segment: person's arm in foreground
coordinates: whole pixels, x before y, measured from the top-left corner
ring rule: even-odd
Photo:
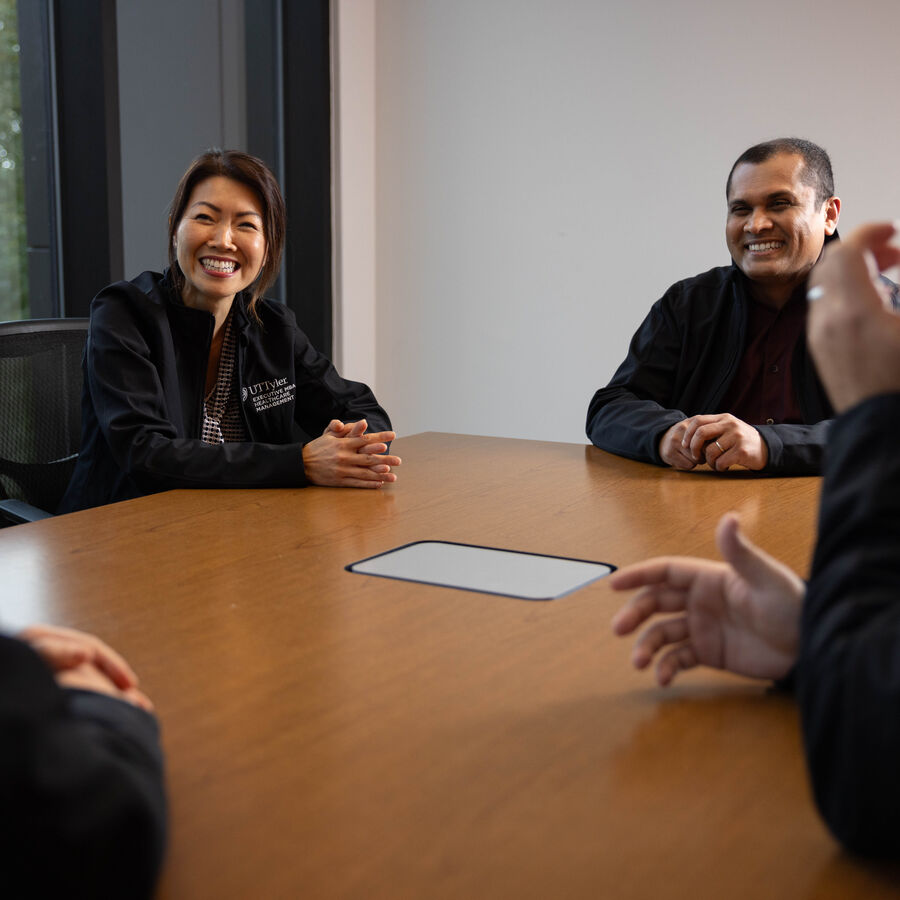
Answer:
[[[867,226],[827,253],[813,276],[813,290],[822,295],[810,305],[809,342],[823,381],[838,412],[828,449],[818,539],[803,617],[796,685],[813,788],[820,810],[836,836],[850,848],[863,853],[900,856],[900,624],[900,318],[888,309],[870,280],[876,269],[900,263],[900,252],[888,244],[894,233],[892,225]]]
[[[57,896],[70,898],[151,897],[165,844],[165,804],[162,756],[149,700],[138,690],[136,676],[122,658],[97,638],[70,629],[36,626],[22,633],[21,640],[0,636],[0,809],[0,854],[3,860],[4,895],[11,898]]]
[[[799,593],[764,590],[777,585],[776,564],[770,557],[754,579],[729,544],[729,519],[720,524],[719,547],[733,568],[700,560],[674,558],[638,564],[616,572],[609,581],[618,590],[649,585],[617,614],[612,626],[618,634],[629,633],[656,611],[688,610],[674,625],[654,624],[639,638],[634,662],[643,667],[666,646],[658,668],[660,681],[667,684],[678,670],[699,664],[715,665],[745,674],[776,678],[785,673],[796,655],[796,686],[813,789],[819,808],[832,831],[846,846],[861,853],[900,856],[900,776],[896,763],[900,747],[900,484],[900,318],[889,311],[870,280],[875,269],[900,262],[900,252],[886,245],[894,230],[888,225],[862,230],[827,254],[812,285],[821,295],[810,312],[809,339],[823,381],[838,412],[828,450],[818,541],[798,637],[796,623]],[[784,571],[784,587],[794,579]]]

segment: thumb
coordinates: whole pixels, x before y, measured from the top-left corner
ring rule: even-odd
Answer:
[[[824,290],[823,302],[814,304],[810,310],[812,320],[822,319],[822,309],[833,311],[840,309],[857,312],[883,308],[883,303],[872,282],[873,270],[871,252],[868,248],[855,246],[852,241],[846,244],[830,245],[820,264],[815,267],[809,281],[810,285],[818,286]],[[886,261],[886,256],[882,251],[881,258]]]
[[[723,557],[747,583],[753,586],[761,586],[770,581],[773,573],[773,565],[777,568],[779,564],[770,556],[746,537],[740,530],[740,522],[736,513],[727,513],[720,520],[716,530],[716,544]]]
[[[848,237],[848,244],[865,253],[870,254],[877,270],[884,270],[900,263],[900,248],[891,243],[891,239],[900,231],[900,222],[880,222],[857,227]]]

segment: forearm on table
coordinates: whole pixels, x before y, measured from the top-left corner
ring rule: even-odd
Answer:
[[[608,388],[597,392],[589,410],[587,433],[593,444],[603,450],[641,461],[664,465],[659,455],[659,441],[668,428],[687,417],[681,410],[667,409],[653,400],[643,400],[624,388]]]

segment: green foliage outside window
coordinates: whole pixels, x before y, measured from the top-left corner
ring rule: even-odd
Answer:
[[[18,30],[16,0],[0,0],[0,321],[28,318],[29,312],[24,182],[24,158],[23,154]]]

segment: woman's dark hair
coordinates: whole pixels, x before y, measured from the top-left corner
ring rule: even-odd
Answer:
[[[211,149],[196,158],[180,180],[170,207],[168,226],[168,254],[171,278],[178,293],[184,289],[185,277],[178,263],[175,246],[176,232],[194,188],[201,182],[211,177],[223,176],[245,185],[254,191],[262,207],[264,237],[266,242],[265,260],[257,277],[250,287],[251,295],[249,310],[252,317],[258,321],[256,306],[260,298],[274,281],[280,268],[286,229],[286,212],[283,198],[274,175],[260,159],[239,151]]]

